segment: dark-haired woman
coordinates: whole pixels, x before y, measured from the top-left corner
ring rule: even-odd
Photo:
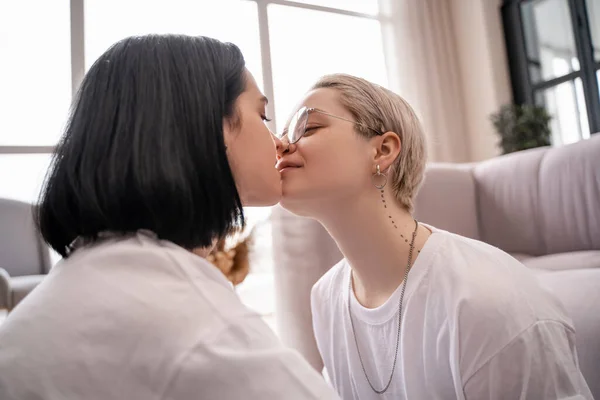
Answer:
[[[260,92],[237,47],[208,38],[170,35],[153,35],[125,39],[107,50],[90,69],[81,86],[65,133],[58,147],[41,199],[37,216],[41,235],[64,258],[43,281],[9,316],[0,329],[0,398],[4,400],[52,399],[327,399],[336,397],[319,375],[296,353],[282,346],[258,315],[243,307],[223,273],[200,256],[207,254],[215,241],[244,221],[242,206],[265,206],[277,203],[281,194],[280,176],[275,167],[275,140],[264,124],[267,99]]]

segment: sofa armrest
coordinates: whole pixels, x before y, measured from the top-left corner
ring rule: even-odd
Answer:
[[[324,368],[315,340],[313,332],[310,299],[311,288],[318,280],[325,273],[343,257],[336,244],[328,233],[316,220],[297,216],[277,205],[273,210],[271,218],[273,233],[273,246],[275,289],[275,317],[279,335],[283,343],[287,346],[296,349],[318,372]]]
[[[420,221],[451,232],[475,239],[480,239],[477,216],[477,209],[476,186],[473,174],[473,166],[469,164],[430,163],[427,167],[423,184],[415,200],[415,216]]]
[[[10,309],[10,302],[11,294],[10,296],[11,289],[10,280],[10,276],[6,270],[0,267],[0,309]]]
[[[31,275],[16,277],[12,277],[10,282],[11,284],[11,288],[10,293],[11,297],[9,303],[9,309],[13,309],[15,307],[30,293],[38,286],[47,275]]]

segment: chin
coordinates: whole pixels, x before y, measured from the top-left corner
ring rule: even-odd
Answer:
[[[286,210],[297,216],[304,217],[310,217],[310,213],[309,213],[298,204],[294,204],[293,202],[287,201],[284,199],[282,199],[279,204],[282,207]]]
[[[271,187],[264,188],[246,197],[242,199],[242,203],[244,207],[266,207],[273,206],[279,203],[282,197],[282,191],[280,183]]]
[[[243,203],[243,206],[248,207],[268,207],[273,206],[279,203],[282,196],[278,195],[274,195],[272,196],[265,196],[260,198],[256,198],[249,201],[245,203]]]
[[[282,197],[279,204],[285,209],[294,214],[300,216],[320,220],[322,216],[339,209],[340,204],[346,203],[348,198],[356,197],[358,192],[354,190],[350,190],[342,185],[318,185],[297,180],[284,179],[282,183]]]
[[[317,213],[314,205],[315,203],[306,199],[301,199],[297,197],[292,196],[284,193],[284,194],[279,203],[282,207],[293,214],[298,216],[305,217],[314,218]]]

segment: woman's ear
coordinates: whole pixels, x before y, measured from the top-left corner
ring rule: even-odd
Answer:
[[[378,136],[372,138],[375,152],[374,163],[374,167],[379,164],[381,172],[386,172],[398,157],[400,153],[402,145],[399,135],[392,131],[388,131]]]
[[[228,118],[224,118],[223,121],[223,136],[226,150],[228,148],[228,144],[232,138],[231,139],[232,133],[232,128],[231,123]]]

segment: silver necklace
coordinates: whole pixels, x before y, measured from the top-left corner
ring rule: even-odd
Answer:
[[[388,389],[390,387],[397,362],[399,344],[401,333],[403,299],[404,295],[409,271],[411,267],[412,256],[414,248],[414,244],[418,228],[418,223],[415,219],[415,228],[412,235],[412,239],[410,243],[408,260],[401,291],[398,309],[399,307],[398,327],[395,354],[392,369],[389,380],[383,389],[379,390],[374,387],[366,371],[360,351],[353,321],[351,309],[352,281],[352,273],[350,272],[349,284],[348,307],[348,311],[352,329],[354,339],[362,370],[367,381],[372,390],[379,395],[385,393]]]

